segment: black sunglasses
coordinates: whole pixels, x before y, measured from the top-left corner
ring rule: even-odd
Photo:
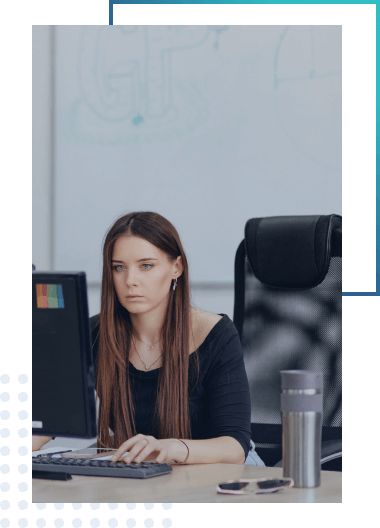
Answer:
[[[273,479],[262,478],[260,479],[243,479],[236,481],[228,481],[217,486],[217,492],[223,494],[233,494],[237,495],[250,494],[260,494],[277,492],[282,490],[287,487],[289,488],[294,486],[294,481],[290,478]]]

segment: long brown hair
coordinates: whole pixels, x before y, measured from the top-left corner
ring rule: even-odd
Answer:
[[[181,256],[183,270],[175,291],[171,288],[164,323],[161,330],[162,348],[162,366],[159,373],[155,416],[159,425],[159,438],[191,438],[190,425],[188,391],[189,351],[191,326],[190,317],[190,297],[188,263],[178,233],[172,224],[159,214],[151,212],[136,212],[120,217],[109,230],[106,235],[103,247],[103,268],[101,294],[101,309],[99,323],[99,342],[97,372],[97,394],[99,398],[98,438],[101,445],[112,447],[112,442],[109,430],[111,413],[113,418],[114,439],[113,445],[118,447],[126,440],[136,434],[133,401],[129,378],[129,364],[130,340],[133,330],[128,311],[119,303],[114,286],[111,263],[114,245],[117,239],[124,235],[137,236],[146,240],[166,253],[171,261]]]

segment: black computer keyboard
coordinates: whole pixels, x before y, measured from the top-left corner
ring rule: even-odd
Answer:
[[[172,467],[165,463],[158,464],[153,462],[143,462],[139,464],[133,463],[127,464],[121,461],[117,462],[112,462],[109,460],[95,460],[87,458],[57,458],[45,456],[47,457],[33,457],[32,462],[32,472],[38,472],[67,473],[71,475],[97,476],[106,477],[129,478],[135,478],[144,479],[166,474],[172,472]]]

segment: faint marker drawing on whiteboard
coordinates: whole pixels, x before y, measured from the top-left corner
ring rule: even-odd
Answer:
[[[83,28],[78,53],[78,82],[81,96],[72,107],[70,115],[70,128],[76,138],[93,143],[103,144],[153,142],[180,136],[207,120],[209,102],[202,94],[202,90],[196,83],[181,79],[172,68],[173,54],[189,53],[209,41],[210,46],[217,52],[221,35],[229,26],[108,26],[102,27],[88,26]],[[212,43],[212,35],[216,37]]]

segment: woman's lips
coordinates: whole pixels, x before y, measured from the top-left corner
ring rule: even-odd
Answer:
[[[127,299],[139,299],[143,297],[140,296],[128,296]]]

